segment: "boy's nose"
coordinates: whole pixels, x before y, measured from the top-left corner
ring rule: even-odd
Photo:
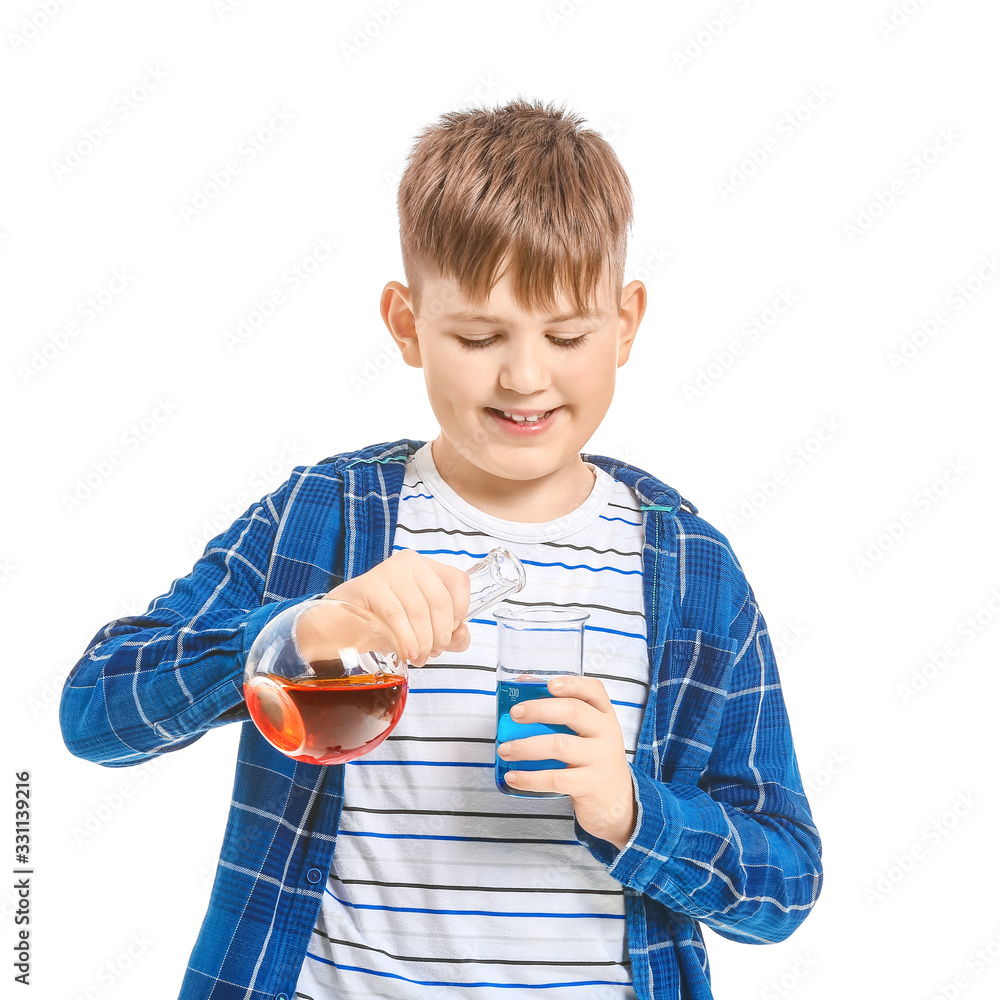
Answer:
[[[520,346],[512,348],[507,352],[501,363],[500,374],[500,382],[504,389],[526,396],[548,388],[550,384],[550,377],[542,357],[542,352],[536,348]]]

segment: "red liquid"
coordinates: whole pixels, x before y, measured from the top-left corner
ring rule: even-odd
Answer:
[[[246,702],[252,718],[260,731],[271,744],[293,759],[314,764],[335,764],[350,761],[374,749],[389,735],[401,716],[407,695],[407,681],[403,676],[392,674],[364,674],[343,678],[312,678],[295,682],[272,676],[263,677],[244,687]]]

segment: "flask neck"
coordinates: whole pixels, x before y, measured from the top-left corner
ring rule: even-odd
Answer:
[[[505,598],[520,591],[524,587],[526,578],[524,568],[519,559],[506,548],[494,548],[481,560],[475,564],[467,571],[470,578],[470,599],[469,610],[465,620],[467,621],[498,603]]]

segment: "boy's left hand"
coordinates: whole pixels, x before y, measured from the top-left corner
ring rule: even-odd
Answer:
[[[623,848],[632,835],[636,817],[635,798],[620,725],[603,683],[597,678],[581,676],[564,676],[551,679],[547,686],[553,697],[528,700],[514,706],[510,716],[516,723],[540,723],[566,726],[577,735],[559,733],[534,736],[501,744],[499,751],[501,758],[507,761],[556,759],[566,763],[567,768],[532,771],[508,771],[505,780],[516,791],[554,791],[570,796],[578,824],[590,834]]]

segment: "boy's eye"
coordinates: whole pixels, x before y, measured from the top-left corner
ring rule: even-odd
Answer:
[[[561,338],[550,338],[553,344],[566,348],[576,348],[581,347],[590,334],[585,334],[571,339]],[[471,340],[461,337],[457,337],[460,344],[464,347],[470,349],[478,349],[490,346],[497,338],[495,336],[485,339]]]

